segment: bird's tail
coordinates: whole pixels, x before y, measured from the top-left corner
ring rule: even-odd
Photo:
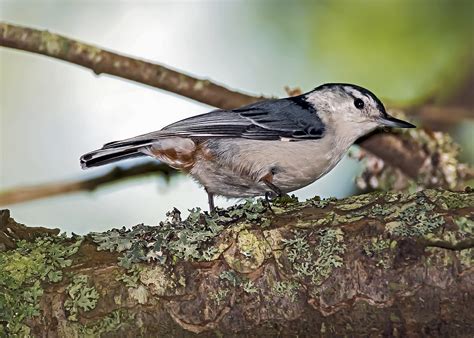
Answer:
[[[102,148],[88,153],[81,156],[80,161],[82,169],[85,169],[93,167],[100,166],[122,160],[137,157],[146,156],[147,154],[143,152],[153,141],[152,139],[135,139],[133,140],[129,140],[117,141],[105,144]]]

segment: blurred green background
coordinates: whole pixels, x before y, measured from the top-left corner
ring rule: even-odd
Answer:
[[[307,91],[324,82],[351,82],[370,88],[386,102],[400,107],[426,102],[441,104],[447,102],[473,72],[474,48],[474,0],[271,1],[44,1],[2,0],[0,4],[0,20],[11,23],[45,29],[115,51],[164,64],[200,77],[206,77],[234,88],[257,94],[284,96],[286,85]],[[158,90],[108,76],[95,77],[91,71],[63,62],[25,52],[0,48],[0,190],[22,185],[92,177],[108,171],[110,167],[81,172],[78,161],[79,156],[107,142],[159,129],[176,120],[208,111],[210,107]],[[154,224],[175,206],[183,211],[197,205],[207,209],[207,197],[203,190],[189,178],[177,175],[170,182],[152,177],[132,180],[102,188],[92,193],[86,192],[7,206],[18,221],[31,225],[40,224],[78,233],[103,230],[113,226],[129,226],[142,222]],[[346,157],[328,176],[295,193],[302,199],[316,195],[341,197],[356,192],[352,179],[360,170],[360,164]],[[473,162],[473,122],[465,120],[447,128],[462,145],[464,161]],[[217,199],[217,205],[231,205],[235,200]],[[126,167],[138,161],[128,161],[121,165]]]

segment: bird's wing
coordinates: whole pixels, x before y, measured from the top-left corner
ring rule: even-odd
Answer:
[[[153,142],[158,139],[176,136],[197,138],[201,137],[216,138],[242,138],[260,140],[274,140],[287,139],[296,141],[301,140],[318,139],[323,136],[325,128],[315,109],[301,97],[293,97],[284,99],[272,99],[259,102],[233,110],[216,110],[179,121],[167,126],[161,130],[120,141],[111,142],[103,146],[106,149],[127,146],[145,145]]]
[[[217,110],[176,122],[162,129],[162,133],[172,133],[178,135],[193,137],[232,137],[262,140],[276,140],[284,138],[296,140],[321,138],[324,132],[324,125],[313,107],[309,105],[302,99],[298,98],[278,99],[266,100],[233,110]]]

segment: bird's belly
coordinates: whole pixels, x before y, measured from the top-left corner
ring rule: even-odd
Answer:
[[[190,173],[198,181],[210,192],[219,195],[230,197],[251,197],[265,194],[270,189],[260,180],[270,177],[272,183],[286,193],[299,189],[313,182],[331,169],[339,160],[341,156],[335,156],[327,141],[317,140],[293,142],[275,141],[260,141],[240,139],[227,140],[220,139],[205,142],[205,146],[209,152],[207,157],[199,157]]]

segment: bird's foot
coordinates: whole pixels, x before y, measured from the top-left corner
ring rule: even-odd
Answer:
[[[269,191],[268,190],[265,194],[265,200],[264,205],[265,203],[266,208],[274,214],[275,214],[271,206],[272,195],[274,195],[273,192]]]

